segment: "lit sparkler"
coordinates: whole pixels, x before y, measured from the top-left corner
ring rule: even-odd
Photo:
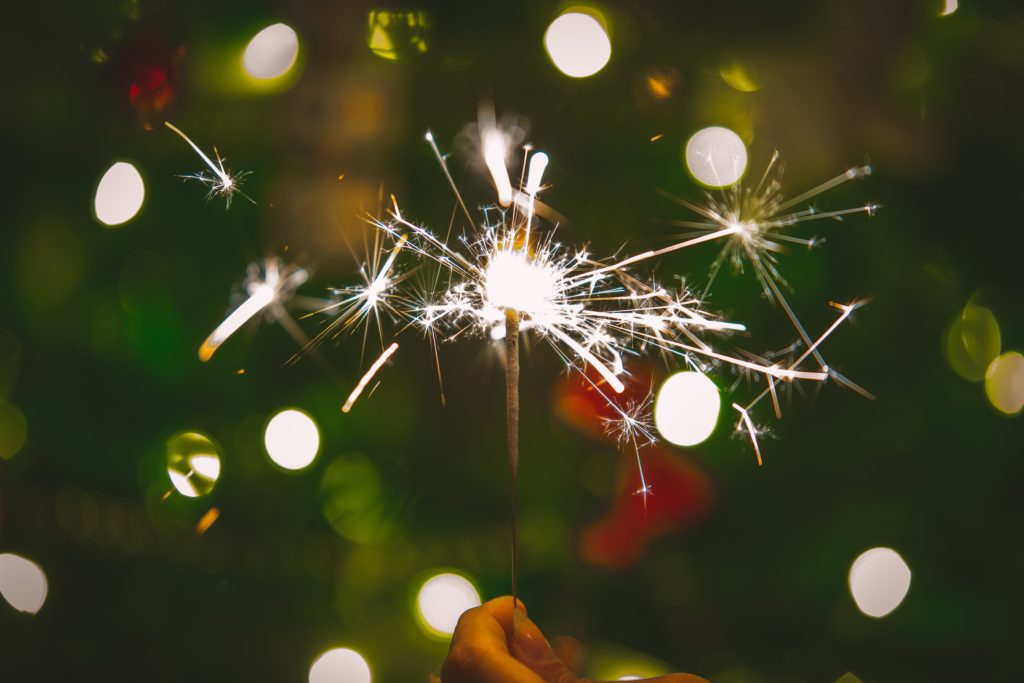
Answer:
[[[185,133],[168,121],[164,121],[165,126],[182,138],[196,153],[209,169],[209,173],[205,170],[182,176],[183,178],[197,180],[209,188],[207,199],[217,196],[224,196],[226,203],[226,209],[230,207],[232,198],[235,193],[240,194],[254,204],[254,200],[240,190],[240,186],[243,180],[250,174],[246,170],[232,175],[224,166],[225,161],[214,148],[215,162],[196,145]]]
[[[355,289],[342,305],[350,307],[342,320],[364,320],[370,311],[369,296],[375,282],[388,282],[377,295],[388,294],[388,310],[424,332],[435,343],[468,337],[505,339],[509,463],[512,471],[513,520],[518,452],[519,334],[528,332],[547,342],[569,369],[580,372],[619,414],[608,427],[635,449],[641,480],[641,495],[650,493],[640,459],[641,443],[654,439],[649,422],[650,404],[619,407],[609,395],[624,391],[625,358],[652,352],[680,356],[694,368],[721,362],[765,376],[774,394],[774,383],[801,380],[824,381],[829,376],[827,367],[806,370],[801,364],[836,327],[832,327],[815,343],[807,340],[808,351],[790,366],[721,353],[704,338],[710,334],[744,330],[744,325],[723,320],[703,309],[702,297],[684,288],[676,291],[633,274],[630,269],[666,254],[715,240],[728,240],[727,245],[748,245],[759,270],[778,280],[773,259],[763,253],[774,247],[778,228],[813,215],[809,210],[780,216],[785,209],[816,194],[806,193],[788,203],[773,199],[778,191],[772,182],[759,203],[737,199],[738,210],[715,225],[711,222],[727,213],[720,206],[704,212],[710,223],[699,223],[702,233],[675,244],[610,262],[593,259],[585,248],[570,250],[555,240],[553,230],[542,232],[537,213],[547,155],[527,148],[518,190],[513,187],[507,171],[508,140],[497,127],[480,128],[483,156],[496,190],[500,207],[485,208],[480,226],[474,221],[447,167],[446,159],[429,133],[426,137],[468,222],[467,230],[456,237],[442,236],[405,218],[394,197],[389,218],[374,220],[375,226],[396,244],[384,267],[371,269],[375,277],[363,276],[368,286]],[[388,280],[399,250],[435,267],[434,287],[419,295],[397,296]],[[772,209],[757,231],[743,215],[754,206]],[[516,592],[515,527],[513,522],[513,596]],[[752,439],[756,435],[748,416],[744,413]],[[599,379],[592,379],[586,371],[589,365]],[[845,212],[833,212],[819,217],[838,217]]]

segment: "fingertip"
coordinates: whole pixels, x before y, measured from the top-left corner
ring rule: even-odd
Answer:
[[[514,628],[513,623],[514,614],[513,607],[513,598],[510,596],[502,596],[488,601],[479,606],[477,609],[488,615],[500,624],[507,637],[511,637]],[[522,601],[517,599],[515,602],[515,611],[524,615],[527,613],[526,608]]]

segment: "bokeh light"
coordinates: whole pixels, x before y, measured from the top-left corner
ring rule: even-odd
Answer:
[[[253,79],[266,80],[277,78],[287,73],[294,66],[299,50],[299,43],[297,33],[286,24],[278,23],[262,29],[251,39],[244,51],[242,61],[244,69]]]
[[[12,553],[2,553],[0,557],[0,593],[12,607],[19,611],[35,614],[39,611],[45,602],[48,591],[48,584],[45,574],[40,566],[34,562],[23,557]]]
[[[344,538],[359,544],[373,545],[384,541],[391,533],[393,525],[392,517],[388,514],[383,497],[380,477],[372,461],[360,454],[352,453],[335,459],[325,469],[320,486],[323,516],[334,531]]]
[[[849,574],[849,588],[857,607],[866,615],[876,618],[884,617],[897,608],[907,595],[911,580],[911,571],[901,556],[893,548],[877,547],[863,553],[853,562]]]
[[[299,470],[311,464],[319,451],[320,439],[318,428],[315,422],[308,414],[296,409],[287,409],[276,414],[267,425],[264,436],[264,441],[267,452],[272,461],[286,470]]]
[[[733,60],[722,64],[719,69],[719,73],[724,82],[736,91],[746,93],[754,92],[760,89],[760,85],[755,78],[751,69],[746,65],[741,62]]]
[[[417,595],[416,604],[421,623],[432,635],[451,636],[462,613],[481,604],[481,598],[472,583],[466,577],[453,573],[441,573],[431,577],[424,582]]]
[[[369,666],[364,657],[354,650],[347,648],[334,648],[323,653],[312,664],[309,674],[309,683],[371,683],[372,678]]]
[[[398,11],[382,9],[372,9],[368,15],[367,46],[376,55],[389,61],[397,61],[410,56],[418,56],[428,52],[431,23],[428,13],[424,11]]]
[[[994,359],[987,370],[985,377],[985,390],[990,403],[998,410],[1008,415],[1015,415],[1020,413],[1024,407],[1024,357],[1020,352],[1011,351],[1001,355]]]
[[[728,128],[714,126],[701,129],[688,140],[685,149],[685,161],[690,172],[697,181],[706,186],[716,188],[729,186],[737,182],[744,174],[747,164],[747,151],[741,137]]]
[[[221,460],[219,450],[210,438],[198,432],[183,432],[172,437],[166,444],[166,463],[168,475],[174,488],[181,494],[187,497],[198,497],[208,494],[212,491],[221,472]]]
[[[611,54],[611,44],[604,26],[593,15],[583,12],[573,11],[562,14],[549,25],[544,37],[545,47],[552,61],[561,72],[573,78],[581,78],[591,76],[601,70],[609,61]]]
[[[999,355],[1001,347],[1001,336],[998,323],[992,311],[983,307],[969,303],[951,323],[946,334],[944,348],[947,361],[955,372],[966,380],[978,382],[984,379],[990,364]]]
[[[103,175],[97,187],[94,205],[96,218],[108,226],[120,225],[132,219],[142,207],[145,197],[145,186],[141,175],[135,166],[128,162],[121,161],[113,164]]]
[[[26,419],[20,410],[14,405],[0,399],[0,459],[9,459],[20,451],[26,440],[28,431]]]
[[[717,386],[704,374],[696,371],[685,371],[674,374],[663,383],[658,393],[655,405],[654,419],[656,427],[664,439],[676,445],[689,446],[699,444],[709,437],[714,430],[720,410],[720,398]]]

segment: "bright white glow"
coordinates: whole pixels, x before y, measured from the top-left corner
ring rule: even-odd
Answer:
[[[209,360],[222,343],[226,340],[251,318],[259,313],[273,301],[275,296],[275,287],[269,283],[264,283],[255,287],[250,296],[217,327],[203,343],[199,350],[199,358],[204,362]]]
[[[883,617],[895,610],[901,603],[909,590],[911,578],[911,571],[901,556],[891,548],[877,547],[864,552],[853,562],[849,574],[849,587],[854,600],[860,610],[866,615],[877,618]]]
[[[289,409],[280,412],[271,419],[266,428],[264,438],[266,449],[272,461],[285,469],[294,470],[302,469],[312,463],[318,453],[320,442],[318,429],[313,419],[304,412],[294,409]]]
[[[209,438],[199,432],[185,432],[176,435],[167,442],[167,472],[174,489],[186,497],[197,497],[211,493],[221,473],[221,462],[217,447]]]
[[[1014,350],[998,356],[988,367],[985,378],[985,386],[986,394],[993,406],[1002,412],[1011,415],[1019,414],[1024,408],[1024,356]]]
[[[370,668],[364,657],[352,649],[344,648],[335,648],[325,652],[312,663],[309,675],[309,683],[371,683],[372,678]]]
[[[720,409],[720,398],[717,386],[703,373],[692,371],[684,371],[671,376],[663,384],[658,394],[655,405],[654,419],[657,429],[666,440],[676,445],[689,446],[699,444],[709,437],[715,428]]]
[[[45,574],[38,564],[16,554],[5,553],[0,555],[0,592],[10,605],[19,611],[35,614],[41,609],[47,597],[48,585]]]
[[[103,223],[109,226],[121,225],[135,216],[142,206],[145,196],[145,188],[143,180],[135,166],[127,162],[115,162],[103,175],[96,190],[95,201],[95,215]]]
[[[168,470],[169,477],[174,488],[181,494],[187,497],[199,497],[199,492],[186,475],[174,470]]]
[[[944,7],[939,16],[947,16],[955,12],[958,8],[958,0],[945,0]]]
[[[481,599],[473,585],[462,576],[450,573],[444,573],[432,577],[425,582],[418,593],[417,606],[421,617],[428,628],[434,632],[445,635],[452,635],[462,613],[481,604]]]
[[[210,480],[218,480],[221,468],[221,463],[219,458],[215,455],[193,455],[188,459],[191,467],[196,473]]]
[[[536,152],[530,159],[525,192],[530,195],[536,195],[541,188],[541,183],[544,172],[549,162],[549,158],[547,154],[542,152]]]
[[[717,126],[702,129],[693,135],[687,143],[685,150],[685,160],[690,171],[697,181],[709,187],[725,187],[736,183],[744,174],[747,163],[747,150],[741,138],[734,132],[726,128]]]
[[[495,253],[488,264],[485,273],[485,286],[489,303],[498,308],[538,314],[551,310],[558,295],[559,274],[556,269],[549,265],[532,261],[526,253],[518,250],[511,251],[503,250]]]
[[[568,12],[555,19],[548,28],[544,37],[545,47],[552,61],[559,70],[570,77],[579,78],[591,76],[601,70],[609,61],[611,54],[611,46],[609,38],[603,26],[591,15],[580,12]]]
[[[279,23],[264,28],[251,39],[243,54],[243,66],[249,75],[257,79],[271,79],[279,77],[289,71],[295,63],[299,48],[298,37],[294,30],[285,24]]]
[[[494,181],[498,195],[500,204],[505,207],[510,206],[512,199],[512,188],[506,165],[506,158],[508,151],[508,145],[506,137],[502,132],[496,129],[490,129],[483,134],[483,154],[485,163]]]

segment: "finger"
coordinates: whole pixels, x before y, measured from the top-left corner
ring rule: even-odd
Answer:
[[[661,676],[651,678],[639,679],[635,679],[637,683],[710,683],[706,679],[692,674],[680,673],[672,673]]]
[[[566,636],[559,636],[551,639],[551,646],[556,656],[565,663],[568,668],[578,675],[582,672],[583,668],[585,652],[583,645],[577,639]]]
[[[493,600],[463,613],[456,627],[449,652],[442,669],[442,679],[444,683],[545,683],[542,679],[511,655],[509,649],[509,636],[513,629],[513,611],[511,598],[506,597]]]
[[[572,670],[555,653],[537,626],[522,612],[516,611],[513,616],[512,637],[509,642],[509,648],[512,655],[547,683],[575,683],[578,679]]]

